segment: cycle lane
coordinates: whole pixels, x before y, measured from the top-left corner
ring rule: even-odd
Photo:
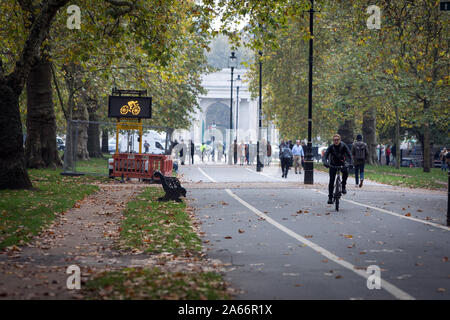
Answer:
[[[202,224],[201,228],[205,233],[204,241],[207,248],[208,257],[219,259],[227,265],[226,279],[231,282],[233,287],[245,291],[236,298],[241,299],[371,299],[393,299],[392,295],[382,290],[368,290],[365,279],[355,274],[351,271],[331,261],[325,262],[326,258],[314,251],[307,245],[298,241],[275,227],[243,206],[225,191],[198,189],[189,192],[188,196],[194,199],[192,203]]]
[[[344,201],[342,209],[336,213],[331,205],[326,205],[323,195],[308,189],[274,191],[266,197],[255,198],[252,190],[237,189],[233,191],[236,195],[278,222],[353,265],[360,270],[365,270],[370,265],[378,265],[382,271],[382,278],[420,299],[449,299],[450,270],[448,263],[450,236],[448,231],[430,226],[414,221],[402,219],[371,209],[364,208]],[[298,200],[293,203],[293,199]]]
[[[279,239],[279,237],[285,237],[285,235],[280,235],[270,228],[261,233],[257,231],[260,229],[255,226],[251,232],[254,237],[253,241],[239,241],[230,247],[229,245],[233,243],[233,237],[224,235],[223,230],[227,233],[232,233],[234,229],[241,227],[242,221],[227,221],[230,211],[230,207],[219,217],[214,218],[219,220],[220,229],[212,233],[215,242],[219,242],[221,246],[217,248],[217,243],[215,243],[215,249],[211,252],[218,257],[234,257],[234,260],[242,259],[248,263],[240,264],[233,263],[234,280],[239,279],[241,280],[234,283],[243,283],[247,293],[240,296],[244,298],[259,298],[263,295],[269,299],[276,298],[294,299],[309,298],[366,298],[387,299],[392,298],[392,295],[384,295],[374,292],[380,290],[368,290],[364,279],[351,274],[344,276],[346,280],[339,283],[327,283],[334,275],[334,279],[345,279],[342,274],[333,273],[341,271],[339,268],[331,269],[327,271],[328,266],[323,268],[319,261],[323,264],[328,263],[327,259],[318,259],[310,252],[300,260],[294,257],[294,263],[290,263],[292,259],[288,258],[289,252],[286,252],[282,255],[279,254],[283,249],[296,251],[298,245],[290,239],[283,241],[278,240],[274,242],[266,241],[267,238]],[[316,234],[307,234],[303,236],[315,241],[314,243],[320,242],[321,248],[328,249],[332,245],[331,253],[337,251],[336,256],[340,259],[345,259],[345,253],[354,256],[355,261],[351,261],[353,268],[360,270],[364,270],[368,264],[381,263],[382,276],[387,275],[394,280],[402,280],[398,285],[403,285],[405,280],[417,275],[417,279],[423,278],[429,288],[438,285],[438,289],[446,290],[447,284],[442,285],[448,278],[436,277],[436,272],[441,273],[443,266],[438,264],[434,260],[435,270],[423,276],[415,270],[411,273],[400,272],[394,273],[392,277],[388,274],[393,270],[388,269],[386,265],[393,266],[394,270],[406,271],[410,272],[408,268],[403,268],[404,261],[404,257],[412,257],[423,248],[422,247],[405,250],[401,248],[404,244],[400,243],[400,247],[388,248],[386,246],[382,248],[376,247],[385,244],[397,244],[398,240],[388,242],[379,238],[387,239],[392,236],[385,230],[367,230],[367,226],[379,224],[376,220],[371,222],[365,221],[363,224],[365,228],[360,228],[361,222],[354,219],[359,217],[351,215],[349,216],[339,216],[338,221],[334,221],[329,225],[336,225],[337,229],[333,231],[325,230],[321,226]],[[272,199],[272,203],[265,203],[264,201],[270,198],[270,192],[274,196],[281,190],[273,190],[237,189],[232,191],[235,193],[256,207],[261,208],[261,211],[269,214],[278,213],[283,214],[290,213],[280,209],[287,205],[292,205],[292,199],[298,199],[298,191],[303,189],[282,190],[282,195],[288,195],[287,197],[278,199]],[[319,222],[317,218],[323,215],[329,218],[332,211],[331,205],[327,208],[323,205],[324,197],[316,191],[310,189],[302,191],[306,197],[301,202],[305,204],[310,200],[315,199],[316,205],[312,204],[302,212],[303,217],[307,217],[310,212],[316,218],[311,226],[306,224],[308,231],[317,230]],[[299,215],[295,214],[294,222],[289,221],[289,217],[280,217],[280,222],[284,224],[289,223],[290,228],[292,224],[296,229],[299,223],[295,223]],[[246,253],[244,250],[239,250],[239,246],[254,248],[255,243],[261,247],[266,243],[270,243],[269,248],[258,248],[258,250],[253,249]],[[217,170],[209,170],[207,176],[213,181],[222,180],[221,176],[216,174]],[[293,283],[296,288],[305,288],[304,285],[296,281],[301,274],[303,282],[307,283],[308,290],[298,290],[286,289],[292,287]],[[283,290],[279,289],[278,283],[286,282],[286,277],[290,276],[294,277],[285,287]],[[296,272],[279,272],[293,267],[301,266],[302,273]],[[213,201],[219,195],[225,198],[218,190],[209,195],[208,200]],[[446,291],[437,291],[437,296],[432,298],[447,298]],[[414,266],[424,266],[423,262],[427,257],[423,260],[423,256],[417,256],[418,261]],[[431,298],[431,290],[424,291],[423,298]],[[300,234],[305,230],[305,223],[303,220],[301,229],[295,231]],[[442,255],[442,248],[438,248],[435,253],[438,258]],[[326,212],[312,211],[312,207],[325,209]],[[239,238],[244,238],[243,235],[247,233],[243,227],[241,233],[239,233]],[[361,210],[361,207],[350,210],[352,214]],[[267,262],[253,262],[259,257]],[[350,244],[342,243],[342,240],[346,241],[354,239]],[[363,216],[371,216],[371,212],[365,212]],[[422,292],[420,284],[415,290]],[[367,240],[362,237],[367,234],[370,235]],[[361,261],[361,257],[366,257],[361,264],[357,264]],[[338,226],[346,224],[348,228],[343,228]],[[210,223],[209,226],[214,228],[215,223]],[[410,288],[413,282],[409,281],[408,288]],[[244,208],[245,215],[249,213],[248,207],[246,212]],[[410,237],[414,235],[414,232],[409,232]],[[246,191],[248,194],[239,195],[239,194]],[[358,252],[359,256],[355,254],[356,250],[362,250]],[[255,172],[251,179],[254,179],[254,175],[260,175]],[[384,220],[381,215],[377,220]],[[357,228],[351,229],[352,223]],[[433,243],[428,240],[427,246]],[[431,251],[428,247],[424,252]],[[394,256],[393,262],[388,261]],[[268,296],[262,292],[269,292]],[[399,238],[403,239],[400,232]],[[227,241],[223,242],[226,237],[228,237]],[[341,252],[343,247],[347,249]],[[376,254],[381,255],[377,259]],[[250,261],[245,257],[251,257]],[[286,262],[280,265],[280,261]],[[213,212],[217,212],[217,207]],[[300,247],[305,247],[302,243]],[[310,261],[315,261],[312,265]],[[344,274],[347,270],[342,270]],[[377,212],[374,216],[381,213]],[[436,242],[441,243],[439,239]],[[363,242],[370,243],[367,245]],[[348,221],[344,220],[348,217]],[[288,202],[283,204],[283,201]],[[255,289],[255,286],[260,289]],[[355,288],[358,288],[355,293]],[[240,210],[236,208],[233,210]],[[251,272],[255,270],[258,272]]]

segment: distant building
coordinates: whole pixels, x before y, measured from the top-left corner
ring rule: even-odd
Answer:
[[[189,130],[176,130],[173,136],[174,140],[182,138],[186,141],[192,138],[196,146],[202,142],[202,135],[204,142],[211,141],[212,136],[214,136],[215,143],[224,142],[228,143],[229,138],[230,118],[231,76],[231,70],[227,68],[214,73],[204,75],[202,81],[202,86],[207,90],[207,94],[199,97],[199,104],[201,109],[193,116],[194,120]],[[258,123],[257,119],[258,113],[258,100],[252,99],[249,91],[246,75],[247,69],[234,69],[234,80],[236,80],[239,74],[242,81],[238,84],[233,80],[233,141],[236,137],[236,115],[237,93],[237,85],[239,85],[238,118],[238,126],[237,138],[239,142],[243,140],[246,142],[251,141],[256,144],[258,133]],[[264,129],[262,133],[262,138],[266,138],[269,133],[269,140],[272,141],[270,137],[274,135],[275,130],[272,127],[271,130]]]

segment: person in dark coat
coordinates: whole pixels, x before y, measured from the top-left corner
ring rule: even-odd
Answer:
[[[354,163],[355,171],[355,182],[357,186],[362,187],[364,178],[364,170],[365,162],[367,161],[369,152],[367,144],[362,141],[362,135],[358,133],[357,137],[357,141],[352,145],[352,155]]]
[[[190,148],[191,162],[192,166],[194,163],[194,158],[195,150],[195,146],[192,140],[190,140]]]
[[[329,166],[343,166],[345,167],[341,170],[342,174],[342,193],[345,194],[347,193],[346,188],[346,184],[348,176],[348,171],[347,167],[352,159],[351,154],[346,144],[342,142],[339,134],[335,134],[333,137],[333,143],[328,147],[322,160],[325,167],[330,168],[329,177],[329,183],[328,204],[332,204],[334,184],[337,171],[338,170]]]

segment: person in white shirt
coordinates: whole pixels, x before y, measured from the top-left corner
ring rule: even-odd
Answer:
[[[301,163],[303,162],[304,158],[304,152],[302,147],[300,144],[300,140],[296,140],[296,144],[294,145],[292,149],[293,157],[293,163],[295,171],[295,174],[298,174],[297,173],[301,174]]]

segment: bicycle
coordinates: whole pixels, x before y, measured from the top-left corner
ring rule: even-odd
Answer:
[[[339,211],[339,201],[342,195],[342,190],[341,173],[342,169],[343,169],[347,166],[335,166],[329,165],[330,168],[333,168],[337,170],[336,173],[336,178],[334,186],[333,198],[333,202],[335,205],[336,212],[337,211]]]

